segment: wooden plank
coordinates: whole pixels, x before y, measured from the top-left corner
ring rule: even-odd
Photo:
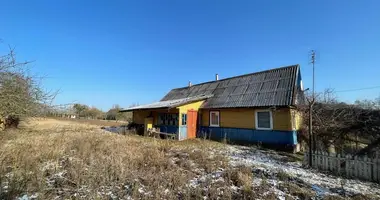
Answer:
[[[371,166],[373,166],[372,171],[372,176],[374,181],[380,182],[379,173],[379,152],[377,151],[374,158],[372,160],[373,165]]]
[[[341,170],[341,163],[340,165],[341,161],[341,156],[339,153],[337,156],[337,162],[335,163],[336,165],[336,167],[338,175],[341,175],[342,171]]]
[[[359,175],[359,165],[358,158],[356,155],[354,158],[354,177],[358,177]]]
[[[346,176],[349,177],[351,176],[350,163],[350,156],[348,155],[346,155],[345,160],[346,160],[345,163],[345,168]]]

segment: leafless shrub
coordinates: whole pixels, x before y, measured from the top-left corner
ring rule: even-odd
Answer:
[[[300,187],[297,185],[293,183],[283,183],[278,187],[282,190],[287,192],[286,193],[299,198],[300,199],[313,199],[316,195],[316,193],[310,189]]]
[[[360,150],[360,146],[357,144],[368,144],[380,138],[380,114],[378,110],[370,109],[366,109],[356,105],[350,105],[342,102],[338,102],[333,90],[328,89],[323,93],[318,95],[315,103],[313,107],[313,136],[314,134],[313,144],[314,150],[319,150],[326,151],[331,148],[343,153],[348,151],[347,146],[351,144],[356,144],[356,150]],[[307,141],[309,140],[308,134],[309,120],[309,109],[307,105],[301,109],[303,114],[303,129],[301,130],[300,139]]]
[[[3,128],[6,128],[10,126],[17,126],[17,120],[8,120],[7,123],[5,118],[10,119],[18,119],[24,117],[32,117],[40,115],[42,110],[44,110],[45,106],[50,104],[56,93],[44,91],[41,85],[41,78],[31,75],[28,71],[28,66],[29,62],[18,62],[16,59],[15,53],[13,48],[9,48],[9,53],[5,55],[0,55],[0,122]]]
[[[241,165],[234,168],[227,169],[224,173],[224,176],[227,180],[231,180],[233,184],[239,187],[242,187],[244,191],[252,191],[252,183],[253,177],[252,168],[244,165]]]

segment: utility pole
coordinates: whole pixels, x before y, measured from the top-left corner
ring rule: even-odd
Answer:
[[[313,106],[315,102],[315,52],[313,49],[311,52],[311,62],[313,70],[312,85],[312,98],[309,102],[309,164],[311,168],[312,166],[312,155],[313,147],[312,149],[313,143],[313,139],[315,139],[313,135],[312,119],[313,111]],[[315,149],[315,144],[314,147]]]

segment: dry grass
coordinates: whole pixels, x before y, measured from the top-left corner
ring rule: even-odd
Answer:
[[[240,165],[242,166],[238,166],[235,168],[229,169],[224,172],[224,176],[225,176],[227,180],[231,180],[233,183],[235,185],[243,188],[243,190],[247,191],[252,190],[252,185],[253,177],[252,168],[244,165]]]
[[[125,121],[106,120],[92,119],[80,119],[62,118],[55,118],[56,120],[63,121],[67,121],[72,122],[85,124],[99,126],[118,126],[127,124],[127,122]]]
[[[55,198],[57,196],[64,198],[98,198],[103,199],[111,197],[125,198],[130,197],[148,199],[177,199],[179,194],[184,197],[189,196],[186,192],[193,192],[187,189],[190,180],[197,176],[226,166],[227,160],[222,156],[209,153],[210,149],[220,148],[222,144],[210,142],[197,141],[178,142],[133,136],[124,136],[104,132],[96,128],[72,125],[60,127],[40,129],[11,130],[0,134],[0,180],[1,184],[0,199],[14,198],[26,194],[38,193],[38,198],[45,199]]]
[[[27,124],[23,123],[23,128],[0,133],[0,199],[12,199],[26,195],[38,195],[38,199],[126,199],[130,197],[134,199],[207,199],[266,199],[273,200],[278,199],[278,192],[283,190],[287,199],[310,199],[316,197],[310,186],[291,181],[295,178],[280,170],[276,173],[269,173],[261,167],[243,165],[239,166],[230,165],[225,153],[224,144],[202,140],[170,141],[132,135],[118,135],[101,130],[99,126],[67,121],[60,121],[49,119],[41,119],[37,121],[31,121]],[[357,195],[351,199],[374,199],[368,196]],[[325,199],[339,199],[339,196],[329,196]],[[274,185],[272,180],[279,180],[280,184]],[[261,183],[257,184],[258,179]]]
[[[308,188],[300,187],[297,185],[293,183],[287,183],[289,182],[280,184],[280,187],[282,191],[286,191],[286,193],[299,198],[300,199],[306,199],[304,200],[313,199],[316,195],[316,193],[310,189]]]

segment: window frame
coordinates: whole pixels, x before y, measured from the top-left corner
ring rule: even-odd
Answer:
[[[181,125],[184,125],[182,126],[186,125],[187,127],[187,113],[181,113]],[[184,118],[185,116],[185,120]],[[185,125],[184,123],[185,121]]]
[[[255,110],[255,128],[258,130],[273,130],[273,118],[272,111],[270,110]],[[270,128],[263,127],[259,127],[258,118],[258,113],[260,112],[269,112],[270,116]]]
[[[210,111],[209,114],[209,126],[212,127],[220,127],[220,111]],[[213,113],[217,114],[218,118],[218,124],[216,125],[217,124],[212,124],[212,115]]]

